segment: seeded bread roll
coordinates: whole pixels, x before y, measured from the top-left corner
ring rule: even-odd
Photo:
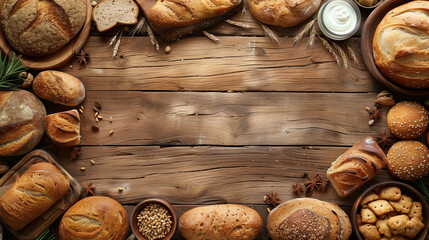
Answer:
[[[262,229],[262,220],[259,214],[254,210],[245,206],[232,204],[227,204],[223,205],[214,205],[194,208],[184,213],[180,219],[178,224],[180,233],[186,240],[203,240],[207,239],[214,240],[251,240],[256,238],[260,233]]]
[[[70,110],[72,111],[67,111],[53,114],[46,116],[46,129],[47,135],[51,138],[54,143],[58,145],[67,147],[79,145],[80,141],[80,119],[79,114],[77,110]]]
[[[389,170],[392,175],[400,179],[408,181],[413,181],[423,177],[429,172],[429,150],[425,145],[420,142],[412,140],[406,140],[395,143],[389,150],[387,156],[387,165]]]
[[[387,116],[387,123],[390,130],[395,136],[401,139],[412,139],[417,138],[423,135],[428,127],[429,121],[429,112],[420,104],[416,102],[403,101],[403,102],[398,103],[391,108]]]

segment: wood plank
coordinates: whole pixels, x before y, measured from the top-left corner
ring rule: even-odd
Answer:
[[[346,71],[341,69],[318,41],[314,50],[307,50],[304,44],[295,48],[292,38],[281,38],[281,47],[276,47],[264,37],[222,37],[219,46],[204,37],[186,38],[172,45],[172,53],[166,54],[162,51],[158,53],[150,44],[150,40],[146,37],[122,37],[119,54],[121,58],[112,60],[112,50],[107,44],[110,37],[91,36],[84,48],[93,56],[88,65],[80,65],[76,60],[61,69],[81,79],[84,83],[87,90],[143,90],[182,91],[315,91],[342,92],[365,92],[379,90],[376,82],[365,68],[362,59],[359,67],[353,65]],[[359,39],[355,38],[349,40],[349,44],[359,54]]]
[[[378,131],[386,129],[386,123],[382,119],[373,126],[368,125],[369,115],[364,107],[373,105],[376,94],[368,93],[354,94],[340,93],[261,93],[257,92],[241,93],[195,92],[151,92],[129,91],[88,91],[86,100],[84,105],[86,110],[81,117],[81,132],[83,145],[263,145],[329,145],[350,146],[360,139],[368,135],[376,136]],[[100,131],[92,131],[91,127],[95,122],[92,106],[96,100],[103,105],[100,113],[105,119],[99,123]],[[109,136],[110,130],[114,130],[113,135]],[[114,122],[108,122],[111,115]]]

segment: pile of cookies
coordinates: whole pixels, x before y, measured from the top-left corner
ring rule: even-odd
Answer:
[[[364,197],[360,203],[360,214],[357,214],[356,220],[359,232],[365,240],[392,239],[414,239],[424,227],[422,205],[420,202],[415,201],[410,197],[402,193],[400,187],[394,186],[388,186],[383,188],[375,190]]]

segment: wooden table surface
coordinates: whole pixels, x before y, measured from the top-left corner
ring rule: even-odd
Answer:
[[[352,65],[346,70],[340,68],[318,40],[314,49],[307,50],[305,44],[293,46],[294,36],[303,25],[287,29],[273,28],[282,35],[279,47],[275,46],[265,36],[259,24],[252,17],[245,3],[246,10],[231,19],[252,25],[252,30],[244,30],[222,22],[207,30],[221,39],[217,45],[199,33],[170,44],[172,53],[166,54],[163,50],[167,43],[161,41],[161,51],[157,52],[151,45],[147,35],[133,37],[123,34],[118,58],[112,60],[112,50],[107,43],[121,28],[114,29],[107,34],[92,33],[84,48],[92,56],[89,64],[81,65],[75,60],[59,70],[72,74],[83,81],[87,95],[81,120],[81,156],[76,160],[70,160],[70,149],[56,151],[56,157],[65,169],[81,183],[90,182],[96,186],[95,195],[108,195],[125,205],[130,213],[134,205],[147,198],[163,198],[175,205],[179,215],[192,206],[223,203],[236,203],[248,205],[258,210],[265,220],[267,212],[262,196],[272,191],[278,193],[282,202],[295,198],[291,185],[304,182],[301,173],[325,175],[330,164],[357,141],[367,136],[377,137],[379,132],[387,129],[384,117],[373,126],[368,125],[369,115],[365,108],[373,106],[376,94],[384,89],[369,74],[361,59],[359,33],[346,42],[359,54],[360,66]],[[358,193],[342,199],[331,186],[327,193],[314,192],[310,197],[337,203],[348,212]],[[100,114],[105,118],[98,123],[100,129],[97,133],[90,129],[95,122],[92,107],[96,101],[103,105]],[[392,179],[384,168],[369,184]],[[59,111],[58,107],[45,102],[49,113]],[[259,239],[268,239],[265,228]],[[123,192],[118,191],[119,187],[125,188]]]

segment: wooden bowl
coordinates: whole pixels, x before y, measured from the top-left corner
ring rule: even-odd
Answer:
[[[369,9],[371,10],[379,6],[384,0],[379,0],[376,4],[372,6],[368,6],[360,4],[359,1],[360,0],[354,0],[356,4],[360,7],[365,9]]]
[[[363,27],[361,37],[361,42],[362,54],[365,64],[372,75],[377,80],[390,90],[403,95],[420,96],[429,96],[429,89],[417,90],[409,89],[398,85],[392,82],[388,79],[380,72],[375,63],[373,52],[373,37],[377,27],[386,14],[392,9],[411,1],[409,0],[387,0],[389,1],[384,1],[375,9],[372,12],[367,19]]]
[[[360,203],[363,198],[373,190],[378,187],[397,186],[401,188],[401,192],[406,194],[411,197],[414,201],[418,201],[422,203],[423,209],[423,222],[425,226],[417,236],[414,240],[425,240],[428,235],[429,223],[429,205],[426,201],[423,195],[414,188],[409,185],[402,182],[394,181],[388,181],[373,185],[365,190],[361,195],[357,198],[352,207],[351,215],[351,219],[353,228],[356,238],[360,240],[364,240],[362,236],[360,235],[356,221],[356,216],[360,207]]]
[[[133,211],[131,218],[131,228],[137,239],[142,240],[147,240],[147,238],[145,237],[139,232],[137,224],[137,217],[139,213],[143,210],[146,205],[151,204],[159,204],[164,207],[168,210],[172,218],[173,225],[168,235],[160,240],[170,240],[173,236],[176,230],[178,221],[176,212],[175,211],[171,204],[164,200],[155,198],[153,199],[148,199],[143,201],[137,205]]]
[[[84,25],[78,34],[69,42],[63,47],[59,50],[51,54],[41,57],[33,57],[22,55],[22,60],[24,65],[31,69],[36,70],[40,70],[55,69],[60,67],[66,64],[76,56],[80,51],[84,45],[90,33],[91,28],[92,8],[90,0],[87,0],[87,14],[86,19]],[[0,47],[3,53],[10,55],[15,51],[9,44],[1,29],[0,30]],[[0,13],[4,4],[7,0],[0,0]],[[22,54],[16,51],[16,55],[20,55]]]

